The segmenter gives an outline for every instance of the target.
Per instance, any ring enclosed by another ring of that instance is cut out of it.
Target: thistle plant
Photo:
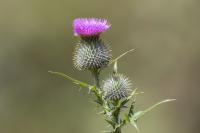
[[[102,32],[106,32],[111,26],[106,19],[90,18],[78,18],[73,21],[73,25],[74,35],[80,38],[76,45],[73,58],[74,67],[81,71],[88,71],[92,74],[94,82],[93,84],[89,84],[78,80],[71,77],[65,74],[58,72],[49,71],[50,73],[58,75],[70,80],[77,85],[84,88],[88,88],[90,93],[95,95],[96,97],[94,101],[103,111],[97,114],[103,114],[105,120],[109,125],[111,127],[109,131],[105,131],[108,133],[122,133],[122,127],[128,124],[132,124],[138,131],[137,121],[142,117],[160,104],[175,100],[176,99],[167,99],[157,103],[150,107],[145,110],[136,112],[135,109],[136,95],[144,93],[142,92],[138,92],[137,88],[134,88],[129,78],[123,74],[118,72],[118,66],[117,62],[121,57],[134,50],[132,49],[124,53],[118,57],[114,59],[112,59],[111,51],[110,46],[104,43],[100,36]],[[102,70],[113,65],[113,69],[106,79],[100,79],[100,75]]]

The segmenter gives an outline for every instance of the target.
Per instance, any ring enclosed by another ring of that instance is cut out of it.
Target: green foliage
[[[49,73],[63,77],[66,79],[70,80],[74,83],[80,86],[81,87],[85,87],[91,89],[92,89],[92,86],[88,84],[81,81],[75,79],[63,73],[59,72],[48,71]]]
[[[135,113],[133,113],[129,116],[130,122],[137,130],[139,130],[137,126],[136,122],[146,114],[151,111],[156,107],[164,103],[170,102],[175,100],[177,99],[168,99],[164,100],[155,104],[143,111],[139,111]]]
[[[143,111],[139,111],[134,114],[131,119],[132,120],[136,121],[142,117],[147,113],[154,109],[156,107],[164,103],[169,102],[176,100],[177,99],[167,99],[165,100],[164,100],[155,104]]]
[[[127,51],[122,54],[116,58],[110,61],[109,65],[110,65],[116,62],[121,58],[127,54],[135,50],[136,49],[131,49]]]

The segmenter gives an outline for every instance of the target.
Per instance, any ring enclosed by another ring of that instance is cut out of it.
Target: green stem
[[[121,127],[120,127],[116,129],[113,133],[123,133],[121,131]]]
[[[102,94],[100,88],[100,83],[99,78],[100,70],[98,69],[93,69],[95,70],[91,70],[92,75],[94,79],[94,85],[96,86],[95,89],[96,90],[93,90],[94,93],[97,98],[96,102],[102,106],[103,106],[103,102],[104,103],[102,98]]]
[[[92,74],[94,79],[94,83],[98,89],[100,89],[99,76],[100,72],[99,69],[94,69],[96,70],[92,70]]]
[[[113,111],[111,115],[113,116],[110,116],[112,122],[115,123],[113,128],[114,128],[111,133],[121,133],[121,124],[119,118],[120,110],[120,106],[118,105],[119,103],[118,102],[114,103],[114,107],[115,106],[117,107],[113,110],[112,109],[109,111]],[[98,97],[96,98],[102,102],[102,106],[105,106],[105,102],[106,101],[102,100],[102,98],[99,93],[100,93],[100,88],[101,90],[100,85],[99,77],[100,71],[99,69],[95,69],[91,71],[92,73],[92,75],[94,79],[94,83],[97,89],[95,95]],[[106,110],[105,111],[106,113]]]
[[[113,128],[111,132],[112,133],[121,133],[121,129],[123,125],[123,122],[120,118],[121,103],[118,102],[120,101],[115,101],[111,102],[112,104],[111,108],[109,105],[108,107],[110,107],[107,111],[109,111],[105,114],[107,115],[106,117],[110,118],[111,123],[110,121],[110,123]]]

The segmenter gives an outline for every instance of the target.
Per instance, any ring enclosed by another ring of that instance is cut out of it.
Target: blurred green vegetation
[[[200,15],[200,0],[125,0],[121,1],[111,0],[102,0],[98,1],[90,0],[59,0],[55,1],[43,0],[0,0],[0,133],[97,133],[105,129],[106,125],[101,116],[96,116],[95,105],[90,102],[92,98],[84,88],[80,93],[78,87],[63,79],[49,74],[48,70],[58,71],[66,73],[78,79],[85,81],[90,82],[91,78],[90,74],[86,72],[79,72],[73,68],[72,59],[73,50],[77,38],[73,36],[72,27],[72,22],[75,17],[93,17],[106,18],[111,22],[112,26],[108,32],[103,34],[104,40],[110,44],[112,48],[114,57],[132,48],[136,50],[119,61],[119,71],[130,77],[134,82],[135,86],[146,93],[137,98],[137,110],[143,109],[162,99],[171,98],[177,98],[175,102],[163,105],[146,116],[138,123],[142,133],[199,133],[200,129],[199,125],[200,121],[200,100],[199,96],[200,90],[200,44]],[[131,127],[124,128],[124,133],[132,133],[137,131]],[[105,70],[102,79],[108,71],[109,70]]]

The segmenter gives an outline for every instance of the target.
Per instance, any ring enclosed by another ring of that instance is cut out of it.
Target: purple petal
[[[93,36],[98,35],[103,32],[104,32],[108,29],[109,29],[111,25],[110,25],[106,19],[89,18],[78,18],[73,21],[73,25],[74,35],[77,36]]]

